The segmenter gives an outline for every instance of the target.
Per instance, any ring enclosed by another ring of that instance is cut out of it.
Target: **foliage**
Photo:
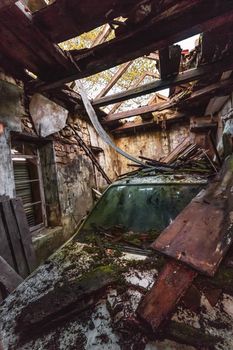
[[[119,80],[110,91],[109,93],[116,93],[131,87],[139,81],[141,76],[148,72],[148,73],[153,74],[157,73],[156,61],[150,60],[144,57],[134,60],[133,62]],[[85,86],[91,98],[93,98],[99,94],[102,89],[106,86],[117,71],[121,66],[117,66],[84,79],[83,80]],[[83,34],[78,37],[69,40],[60,44],[60,47],[65,50],[78,50],[92,47],[93,43],[98,35],[103,29],[103,27],[99,27],[89,32]],[[114,39],[114,31],[113,30],[107,39],[108,40]],[[144,81],[141,81],[139,85],[145,83],[145,79],[150,81],[155,78],[145,77]]]

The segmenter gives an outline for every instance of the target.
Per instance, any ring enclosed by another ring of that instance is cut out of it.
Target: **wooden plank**
[[[170,315],[181,298],[185,293],[191,285],[193,281],[197,274],[197,272],[175,261],[171,260],[165,266],[159,275],[158,279],[155,283],[152,288],[141,301],[137,310],[139,317],[151,325],[152,329],[155,331]]]
[[[70,52],[74,60],[80,68],[80,72],[65,77],[59,80],[57,75],[56,80],[50,84],[36,83],[34,87],[43,91],[60,86],[68,82],[92,75],[118,65],[132,60],[143,55],[168,46],[168,45],[204,31],[218,28],[233,21],[233,4],[227,0],[216,0],[214,7],[211,0],[194,0],[190,2],[189,0],[184,0],[177,2],[173,2],[173,6],[156,15],[148,14],[152,16],[147,21],[143,20],[143,24],[132,27],[126,26],[125,32],[114,39],[90,49],[78,50]]]
[[[180,70],[181,53],[182,51],[180,46],[178,45],[174,45],[167,47],[159,51],[159,66],[160,76],[162,80],[178,74]]]
[[[191,103],[196,103],[211,97],[216,94],[222,94],[226,95],[230,93],[233,87],[233,79],[225,79],[227,80],[220,81],[203,88],[192,93],[191,96],[181,100],[180,101],[176,99],[172,100],[172,99],[168,102],[164,102],[152,105],[140,107],[136,109],[131,109],[133,110],[117,113],[110,115],[106,116],[103,120],[103,124],[111,124],[116,121],[128,118],[133,116],[142,115],[147,113],[151,113],[157,111],[163,111],[163,110],[175,107],[179,107],[180,109],[190,107]]]
[[[128,132],[134,132],[140,130],[148,129],[149,128],[155,130],[161,130],[163,126],[163,120],[159,123],[155,122],[157,121],[151,120],[153,121],[144,121],[128,122],[121,126],[116,128],[112,129],[111,130],[112,133],[117,134]],[[186,113],[181,113],[177,112],[176,114],[174,111],[174,114],[172,118],[166,120],[166,127],[176,123],[189,123],[190,114]]]
[[[138,80],[136,82],[132,81],[129,87],[130,87],[132,83],[132,88],[135,88],[139,86],[141,82],[145,79],[146,76],[149,76],[155,78],[159,78],[159,75],[156,73],[145,72],[144,74],[140,76]],[[109,114],[114,114],[116,110],[120,107],[123,102],[123,101],[116,103],[109,112]],[[149,102],[148,104],[150,104]]]
[[[144,106],[134,109],[127,111],[107,115],[106,117],[102,119],[102,123],[106,125],[109,125],[116,121],[117,121],[129,118],[135,116],[140,116],[148,113],[152,113],[157,111],[161,111],[170,107],[171,107],[171,101],[163,103],[165,102],[149,105]]]
[[[15,198],[11,200],[11,205],[13,209],[14,214],[18,228],[20,237],[21,238],[24,255],[26,259],[29,272],[31,272],[35,269],[36,263],[36,258],[34,249],[32,243],[32,239],[31,235],[27,221],[26,215],[24,210],[22,201],[18,198]]]
[[[216,273],[218,267],[221,261],[231,244],[233,239],[233,194],[231,190],[233,185],[233,157],[231,156],[225,161],[223,169],[218,178],[196,197],[192,201],[177,217],[162,233],[152,245],[152,248],[170,257],[172,257],[189,265],[202,273],[212,276]]]
[[[12,42],[10,47],[5,44],[4,53],[9,57],[15,57],[14,59],[34,73],[39,75],[46,80],[49,76],[59,71],[60,74],[73,70],[74,72],[76,70],[75,66],[65,53],[56,45],[54,44],[37,29],[33,24],[30,12],[26,11],[22,3],[19,2],[1,12],[0,17],[0,23],[1,21],[0,29],[2,33],[0,37],[4,37],[4,33],[7,34],[7,38]],[[17,52],[16,48],[21,50]]]
[[[189,82],[197,80],[210,74],[212,74],[213,71],[217,73],[221,73],[228,70],[231,70],[233,66],[232,58],[228,58],[217,62],[204,65],[200,66],[197,68],[188,70],[181,73],[174,77],[167,79],[161,80],[155,80],[154,82],[143,85],[135,88],[129,89],[126,91],[112,95],[107,96],[102,98],[93,100],[92,105],[97,107],[108,105],[115,103],[120,102],[161,90],[172,87],[177,86]]]
[[[2,284],[7,293],[8,294],[9,294],[15,290],[18,286],[20,284],[23,282],[23,278],[17,274],[11,266],[0,256],[0,284]]]
[[[16,269],[16,264],[13,258],[11,248],[11,243],[9,239],[8,238],[4,225],[3,224],[1,207],[0,209],[0,249],[0,256],[2,256],[12,268]]]
[[[29,274],[29,272],[26,260],[23,252],[21,239],[19,233],[17,223],[11,208],[10,201],[4,201],[0,203],[0,207],[2,208],[3,217],[3,221],[8,237],[8,239],[11,243],[12,250],[13,250],[12,254],[14,257],[16,265],[16,270],[19,274],[21,276],[24,278]]]
[[[163,162],[168,163],[170,163],[176,159],[182,151],[183,152],[189,145],[190,147],[191,142],[190,141],[190,137],[187,137],[171,152],[164,158],[163,157]]]
[[[134,6],[141,2],[141,0],[101,0],[101,2],[97,0],[57,0],[47,7],[33,14],[33,21],[39,29],[44,31],[53,41],[59,43],[80,35],[104,24],[131,11]]]
[[[127,70],[132,63],[132,61],[131,61],[124,64],[119,68],[110,81],[100,93],[98,94],[97,98],[99,98],[105,96],[117,82]]]

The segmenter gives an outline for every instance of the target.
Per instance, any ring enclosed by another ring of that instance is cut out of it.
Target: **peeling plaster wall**
[[[64,229],[64,232],[67,238],[73,233],[78,223],[81,219],[93,205],[92,190],[93,186],[95,189],[95,181],[92,162],[83,153],[80,149],[75,147],[71,151],[70,145],[62,144],[55,142],[56,165],[58,186],[58,190],[61,212],[61,222]],[[61,153],[63,158],[61,161]]]
[[[21,89],[17,85],[15,80],[1,72],[0,73],[0,122],[4,126],[2,134],[0,134],[0,195],[5,195],[13,197],[15,193],[15,188],[13,172],[13,166],[11,157],[10,131],[21,131],[21,125],[19,116],[23,111],[21,96]]]
[[[116,145],[135,157],[143,156],[154,159],[159,160],[167,155],[176,147],[187,137],[189,136],[189,126],[182,126],[176,125],[166,131],[155,131],[138,132],[137,134],[133,135],[116,138],[115,141]],[[120,174],[122,174],[134,170],[134,168],[127,165],[132,162],[118,154],[117,157],[118,166],[117,167]]]
[[[87,124],[87,126],[90,138],[90,142],[91,146],[102,148],[103,152],[99,152],[96,156],[97,159],[102,167],[105,171],[109,177],[109,178],[113,180],[119,175],[119,171],[118,156],[117,152],[109,146],[99,137],[94,129],[91,125]],[[100,188],[106,186],[106,182],[98,171],[96,171],[97,181],[97,187]]]

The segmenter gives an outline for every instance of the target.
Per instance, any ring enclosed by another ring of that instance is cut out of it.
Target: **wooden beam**
[[[78,50],[71,52],[73,58],[80,70],[80,71],[74,74],[70,74],[59,80],[58,76],[51,84],[38,83],[35,87],[41,90],[51,89],[64,84],[68,82],[92,75],[115,66],[129,61],[159,49],[159,50],[173,43],[207,30],[213,30],[233,21],[233,3],[226,0],[215,0],[214,7],[211,0],[184,0],[177,2],[168,9],[143,22],[143,24],[135,26],[134,29],[127,28],[123,34],[107,42],[90,49]]]
[[[15,290],[18,286],[20,284],[23,282],[23,278],[15,272],[15,271],[0,255],[0,285],[3,285],[3,287],[6,293],[6,296]]]
[[[135,5],[140,4],[141,0],[85,0],[57,0],[47,7],[33,14],[33,22],[42,30],[55,42],[59,43],[67,40],[82,34],[109,22],[110,22],[116,18],[125,15],[135,7]]]
[[[233,79],[231,78],[232,79],[221,80],[215,83],[205,87],[192,93],[191,96],[179,102],[178,103],[179,107],[182,108],[188,108],[191,104],[198,103],[207,99],[211,99],[213,97],[217,95],[220,96],[226,96],[232,92],[233,88]]]
[[[158,74],[154,74],[149,72],[145,72],[132,86],[132,88],[134,88],[138,87],[140,83],[144,80],[146,76],[155,77],[153,78],[158,78],[159,76]],[[121,105],[124,102],[122,101],[117,103],[112,107],[112,108],[109,113],[109,114],[113,114]]]
[[[58,73],[64,75],[71,71],[76,71],[76,67],[72,61],[58,46],[53,44],[47,37],[34,26],[31,13],[26,9],[20,1],[18,1],[11,6],[6,8],[0,12],[0,33],[1,43],[0,51],[5,57],[18,63],[23,68],[27,69],[41,78],[45,80],[54,79]]]
[[[172,45],[170,46],[165,48],[159,51],[159,66],[160,76],[162,80],[166,79],[170,77],[178,74],[180,70],[181,52],[182,51],[180,46],[178,45]]]
[[[102,30],[97,36],[93,42],[91,46],[92,47],[93,47],[102,43],[105,42],[108,37],[111,33],[112,32],[112,28],[108,25],[110,24],[106,24]]]
[[[135,116],[140,116],[144,114],[151,113],[157,111],[161,111],[170,107],[171,107],[171,102],[161,102],[163,103],[159,103],[147,106],[140,107],[132,110],[126,111],[108,115],[104,118],[102,120],[102,124],[109,125],[113,123],[114,122],[128,118]]]
[[[189,119],[190,117],[191,116],[186,113],[174,113],[173,117],[165,121],[161,121],[161,123],[158,123],[153,120],[151,121],[144,121],[128,122],[121,126],[113,129],[111,129],[111,133],[115,134],[119,134],[138,131],[141,130],[148,130],[146,129],[152,130],[150,129],[157,130],[162,130],[162,122],[165,122],[167,127],[173,124],[178,123],[186,122],[189,123]]]
[[[151,93],[182,84],[197,80],[210,74],[216,73],[221,73],[225,71],[231,70],[233,67],[233,57],[206,65],[202,65],[195,69],[191,69],[181,73],[176,76],[169,79],[161,80],[157,80],[151,83],[145,84],[141,86],[116,94],[105,97],[99,99],[95,99],[92,103],[93,106],[97,106],[99,107],[123,101]]]
[[[98,94],[97,99],[102,97],[106,95],[117,82],[127,70],[129,67],[133,62],[131,61],[126,63],[125,63],[120,67],[119,68],[112,78],[103,90]]]
[[[158,279],[155,283],[152,288],[141,301],[137,310],[138,315],[145,321],[149,324],[154,331],[160,326],[162,322],[166,320],[170,315],[181,298],[185,293],[191,285],[194,279],[197,275],[197,272],[189,268],[184,265],[172,260],[170,260],[165,266],[159,275]]]
[[[180,108],[186,108],[193,103],[202,101],[207,98],[211,98],[214,94],[221,94],[226,95],[230,93],[233,88],[233,79],[229,79],[217,82],[197,91],[193,92],[190,97],[180,101],[175,100],[171,100],[167,102],[160,103],[149,106],[145,106],[137,108],[132,110],[114,114],[106,116],[103,120],[103,123],[107,125],[119,120],[125,119],[127,118],[157,111],[161,111],[167,109],[177,106]]]

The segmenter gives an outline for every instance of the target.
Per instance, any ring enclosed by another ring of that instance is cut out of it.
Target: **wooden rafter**
[[[190,116],[188,113],[184,113],[174,112],[173,116],[170,118],[166,120],[159,122],[153,120],[147,121],[142,121],[128,122],[119,127],[112,129],[111,128],[111,133],[116,134],[120,134],[139,131],[140,130],[162,130],[165,122],[166,126],[166,127],[178,123],[188,123],[189,121]]]
[[[108,125],[112,124],[114,122],[125,119],[135,116],[139,116],[157,111],[161,111],[168,108],[172,107],[173,104],[174,106],[174,101],[172,104],[169,100],[169,102],[164,102],[151,105],[148,105],[134,109],[127,111],[117,113],[113,114],[107,115],[102,121],[103,124]]]
[[[97,98],[100,98],[106,95],[111,89],[118,81],[127,70],[129,67],[133,62],[131,60],[130,62],[124,63],[117,71],[109,82],[102,91],[98,94]]]
[[[218,94],[227,95],[232,90],[233,86],[233,79],[228,79],[223,81],[219,81],[204,88],[196,91],[192,93],[190,97],[185,98],[181,100],[177,99],[171,100],[167,102],[160,103],[152,105],[140,107],[132,110],[114,114],[106,116],[103,120],[103,123],[107,125],[117,121],[135,116],[144,115],[142,114],[151,113],[157,111],[162,111],[174,107],[184,108],[189,106],[191,103],[195,103],[197,101],[203,101],[203,99],[209,98],[217,93]]]
[[[160,77],[158,76],[160,75],[148,72],[146,72],[133,84],[132,88],[134,88],[138,87],[140,83],[144,80],[146,76],[150,76],[156,78]],[[123,101],[116,103],[112,108],[109,113],[110,114],[116,113],[114,112],[120,107],[123,102]]]
[[[78,0],[58,0],[49,6],[40,10],[33,15],[34,22],[40,29],[42,28],[51,39],[57,43],[65,41],[109,22],[118,17],[123,16],[126,14],[143,0]]]
[[[97,99],[92,102],[93,106],[98,106],[98,107],[116,103],[154,92],[162,90],[168,88],[197,80],[210,74],[216,73],[221,73],[225,71],[233,69],[233,57],[229,57],[223,60],[213,63],[200,66],[198,68],[185,71],[172,78],[163,80],[157,80],[151,83],[145,84],[139,87],[133,88],[123,92]]]
[[[61,73],[66,74],[71,71],[75,71],[76,67],[68,57],[58,46],[54,44],[41,32],[33,24],[31,13],[23,6],[21,2],[18,1],[9,7],[4,8],[0,13],[0,34],[1,42],[0,53],[5,57],[25,68],[44,79],[48,80],[53,77],[54,78],[58,72]]]
[[[91,46],[92,47],[96,46],[97,45],[101,44],[106,41],[106,40],[111,33],[112,31],[112,29],[107,23],[102,30],[97,36],[96,38],[93,42]]]
[[[190,2],[190,0],[183,0],[177,2],[167,10],[154,16],[132,30],[126,28],[124,33],[108,42],[89,49],[73,51],[72,56],[80,71],[74,74],[70,74],[59,80],[58,76],[51,84],[36,84],[37,89],[44,90],[54,88],[70,81],[89,76],[144,55],[159,49],[166,47],[174,42],[184,39],[201,31],[212,30],[232,22],[233,18],[233,3],[226,0],[216,0],[214,6],[211,0],[195,0]]]

